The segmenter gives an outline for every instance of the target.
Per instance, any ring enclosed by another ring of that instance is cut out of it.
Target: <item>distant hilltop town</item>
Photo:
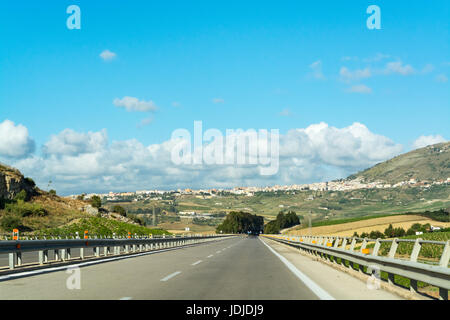
[[[136,201],[145,200],[164,200],[165,196],[169,195],[173,196],[188,195],[194,195],[200,198],[210,198],[218,195],[229,194],[251,196],[258,192],[295,191],[350,191],[360,189],[384,189],[401,187],[406,186],[428,188],[434,185],[450,184],[450,177],[445,180],[443,179],[435,181],[416,181],[416,179],[411,179],[407,181],[403,181],[393,184],[389,184],[384,182],[378,181],[366,183],[359,178],[351,180],[339,180],[335,181],[306,184],[285,186],[278,185],[262,187],[236,187],[229,189],[200,189],[196,190],[187,188],[182,190],[182,189],[164,191],[160,190],[144,190],[132,192],[111,192],[104,194],[94,194],[72,195],[67,197],[74,199],[83,196],[86,200],[96,195],[108,201],[116,201],[125,198]]]

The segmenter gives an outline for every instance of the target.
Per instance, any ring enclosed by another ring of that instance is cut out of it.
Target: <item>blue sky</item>
[[[449,22],[450,5],[447,1],[147,1],[57,1],[1,2],[0,7],[0,122],[8,120],[26,127],[35,147],[31,156],[0,155],[2,162],[11,163],[43,182],[53,174],[42,174],[25,159],[42,156],[42,147],[54,136],[67,129],[80,133],[107,131],[108,143],[135,139],[144,145],[159,144],[170,139],[171,133],[178,128],[193,130],[193,120],[202,120],[205,128],[279,129],[282,135],[290,130],[324,122],[330,127],[345,128],[356,122],[365,125],[371,133],[387,137],[407,151],[413,148],[414,143],[421,135],[437,141],[449,138],[450,96],[448,78],[450,74]],[[132,97],[156,106],[156,111],[132,112],[115,105],[113,100]],[[81,30],[69,30],[66,26],[66,8],[74,3],[81,8]],[[368,30],[366,8],[373,3],[381,8],[381,30]],[[105,49],[115,54],[114,60],[106,61],[99,56]],[[78,191],[80,186],[60,184],[62,190]]]

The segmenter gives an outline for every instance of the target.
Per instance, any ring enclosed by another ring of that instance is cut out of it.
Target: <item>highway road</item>
[[[293,249],[266,239],[255,237],[235,237],[227,239],[179,249],[142,255],[98,264],[81,265],[79,270],[80,280],[80,289],[68,289],[67,283],[76,273],[68,274],[65,267],[56,272],[34,274],[26,277],[6,279],[0,275],[0,299],[111,299],[202,300],[305,300],[328,299],[399,299],[396,295],[380,290],[369,290],[364,282],[307,257],[301,255]]]

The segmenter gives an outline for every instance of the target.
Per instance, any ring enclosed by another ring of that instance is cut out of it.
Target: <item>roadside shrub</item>
[[[5,205],[5,211],[9,213],[18,215],[20,217],[27,217],[31,216],[42,217],[49,215],[48,214],[47,210],[45,209],[40,205],[39,204],[27,203],[22,200],[20,200],[16,202],[18,203],[9,203]]]
[[[11,231],[14,229],[18,229],[21,231],[27,231],[25,230],[29,228],[24,227],[20,218],[14,215],[7,214],[0,221],[0,226],[6,231]]]
[[[53,189],[49,191],[49,194],[52,195],[56,195],[56,193],[57,195],[56,190]]]
[[[25,190],[21,190],[14,198],[14,200],[19,201],[26,201],[28,196],[26,191]]]
[[[112,208],[112,211],[121,215],[122,216],[126,217],[127,215],[126,211],[122,206],[116,205]]]
[[[91,205],[95,208],[100,208],[102,204],[101,198],[100,197],[95,195],[96,196],[92,196],[92,198],[90,200]]]

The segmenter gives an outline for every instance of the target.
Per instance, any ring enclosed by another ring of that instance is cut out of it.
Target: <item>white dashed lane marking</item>
[[[160,280],[161,281],[165,282],[166,281],[167,281],[172,278],[178,275],[179,274],[181,274],[181,271],[176,271],[178,272],[175,272],[171,274]]]
[[[192,262],[192,266],[194,266],[202,262],[202,260],[198,260],[200,261],[197,261],[193,263]]]

